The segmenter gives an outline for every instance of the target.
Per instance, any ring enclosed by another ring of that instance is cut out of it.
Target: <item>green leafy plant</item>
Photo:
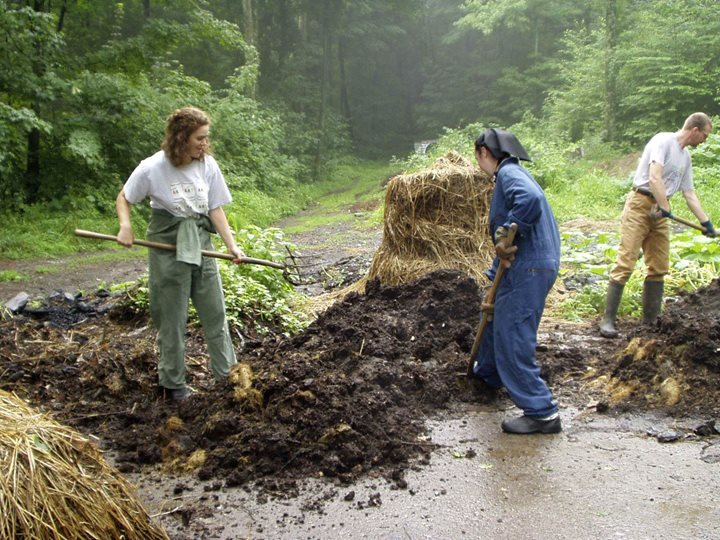
[[[218,262],[225,298],[227,318],[231,325],[244,328],[249,324],[253,325],[251,329],[261,334],[277,329],[288,335],[296,333],[305,328],[310,321],[303,308],[304,298],[283,276],[281,271],[266,266],[246,264],[236,265],[223,262]],[[282,233],[279,229],[262,229],[258,227],[248,227],[237,232],[236,240],[248,256],[282,263],[288,251],[294,249],[293,245],[284,240]],[[112,287],[112,291],[126,291],[128,307],[136,313],[149,313],[149,292],[147,275],[134,282],[118,284]],[[191,306],[189,317],[191,322],[197,322],[197,314]]]
[[[7,282],[22,281],[26,279],[24,275],[18,272],[11,270],[4,270],[0,272],[0,282]]]
[[[225,293],[228,318],[231,323],[243,327],[247,321],[252,321],[257,331],[263,333],[272,328],[281,328],[287,335],[301,331],[310,322],[301,308],[304,299],[285,278],[282,272],[276,269],[261,265],[243,264],[241,265],[221,265],[221,274]],[[258,227],[248,227],[237,231],[236,241],[248,256],[282,263],[288,254],[295,251],[295,247],[284,239],[282,231],[276,228],[262,229]]]
[[[581,278],[588,283],[560,302],[560,313],[569,320],[581,320],[601,314],[604,308],[609,273],[614,263],[617,252],[617,235],[607,234],[594,234],[590,236],[563,234],[563,270],[561,278],[567,282],[578,276],[592,276],[596,279]],[[665,280],[665,296],[673,296],[682,291],[692,291],[709,284],[717,275],[720,268],[720,243],[715,239],[711,239],[690,231],[673,234],[670,251],[670,271]],[[643,285],[646,267],[640,258],[630,279],[625,287],[619,311],[619,315],[642,316],[642,297]]]

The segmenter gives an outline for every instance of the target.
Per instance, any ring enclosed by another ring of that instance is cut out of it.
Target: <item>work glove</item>
[[[506,268],[508,268],[515,257],[518,247],[511,245],[507,238],[508,232],[504,227],[498,227],[495,234],[496,245],[495,243],[496,254],[500,260],[499,262]]]
[[[661,208],[656,204],[651,207],[649,214],[652,219],[657,220],[664,218],[672,218],[674,217],[671,211]]]
[[[711,221],[709,220],[708,220],[704,222],[701,222],[701,226],[705,228],[706,229],[704,233],[703,234],[708,237],[713,238],[717,237],[717,233]]]
[[[494,313],[494,304],[487,304],[483,303],[482,305],[481,303],[481,312],[485,313],[491,317]]]

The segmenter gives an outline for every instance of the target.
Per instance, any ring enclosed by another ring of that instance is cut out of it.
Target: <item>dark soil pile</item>
[[[197,460],[202,478],[219,477],[231,485],[281,472],[287,478],[321,474],[348,480],[373,468],[385,469],[402,484],[400,469],[414,457],[430,451],[434,446],[423,439],[424,417],[446,406],[452,399],[481,399],[465,381],[464,370],[479,312],[479,289],[472,279],[458,272],[438,271],[408,285],[382,288],[377,281],[369,282],[366,295],[352,294],[334,305],[300,335],[290,339],[277,337],[250,340],[238,359],[251,373],[245,394],[238,397],[237,376],[213,386],[205,362],[201,333],[194,329],[190,333],[187,354],[191,384],[199,390],[198,395],[176,407],[159,400],[154,391],[156,376],[154,334],[145,320],[132,319],[116,301],[109,315],[83,312],[84,321],[47,310],[31,314],[35,319],[16,318],[3,323],[0,332],[0,387],[52,409],[58,419],[98,436],[118,451],[127,469],[161,461],[188,469],[187,458],[200,449],[206,458]],[[66,312],[75,314],[76,308],[68,300]]]
[[[313,471],[348,479],[379,466],[405,464],[413,456],[433,446],[417,438],[424,433],[424,417],[446,406],[459,393],[458,380],[466,386],[462,377],[479,306],[479,291],[473,279],[456,272],[441,271],[430,274],[408,286],[381,287],[376,279],[368,284],[365,295],[352,294],[326,311],[302,335],[239,357],[240,363],[252,367],[252,401],[245,392],[238,396],[233,388],[233,378],[180,411],[188,433],[203,434],[196,442],[208,450],[207,459],[199,474],[204,478],[229,475],[230,483],[240,483],[252,477],[279,471]]]
[[[469,384],[464,375],[475,328],[479,321],[480,292],[474,280],[456,271],[437,271],[406,285],[384,286],[371,280],[364,295],[351,294],[321,315],[304,333],[291,338],[250,336],[238,357],[240,364],[228,380],[214,385],[208,367],[201,331],[191,327],[187,341],[188,382],[198,390],[197,395],[178,406],[161,401],[156,393],[155,335],[145,319],[136,317],[114,296],[58,301],[56,309],[0,322],[0,386],[51,412],[58,420],[100,438],[104,445],[116,450],[123,470],[136,470],[153,463],[217,480],[217,485],[238,485],[258,478],[270,492],[293,494],[296,479],[322,475],[344,482],[365,474],[383,474],[403,488],[403,470],[416,460],[425,461],[434,446],[425,432],[424,419],[464,401],[485,401],[489,398]],[[545,323],[537,353],[543,376],[563,404],[583,407],[599,399],[600,381],[611,381],[612,406],[661,406],[641,398],[668,378],[663,370],[672,363],[678,388],[690,387],[670,407],[675,414],[716,407],[720,380],[716,350],[720,350],[720,288],[717,283],[684,299],[669,308],[656,328],[632,334],[634,347],[646,353],[629,355],[627,341],[599,339],[593,326]],[[665,382],[665,395],[673,389]]]
[[[720,281],[714,280],[710,285],[691,293],[683,293],[675,303],[667,305],[665,311],[654,327],[639,327],[628,336],[629,341],[618,352],[610,365],[603,368],[610,371],[610,384],[611,402],[619,408],[660,408],[674,414],[717,414],[720,410]]]

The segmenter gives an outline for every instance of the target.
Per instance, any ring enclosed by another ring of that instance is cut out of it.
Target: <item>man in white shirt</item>
[[[669,218],[673,217],[670,208],[669,200],[675,192],[681,191],[688,207],[700,222],[707,236],[717,236],[714,227],[704,210],[694,190],[691,159],[687,146],[694,147],[704,142],[712,130],[711,120],[705,113],[697,112],[688,117],[679,131],[658,133],[647,143],[636,171],[632,190],[627,198],[621,220],[621,237],[615,266],[610,273],[605,312],[599,328],[602,336],[608,338],[617,337],[616,318],[624,287],[632,274],[641,249],[648,269],[643,289],[643,323],[652,324],[660,313],[663,298],[664,278],[669,270]]]

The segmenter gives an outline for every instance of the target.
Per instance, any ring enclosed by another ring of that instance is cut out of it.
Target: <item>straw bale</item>
[[[151,522],[149,516],[135,497],[134,488],[113,468],[109,466],[96,446],[81,434],[35,411],[14,395],[0,390],[0,501],[0,538],[35,539],[95,539],[118,538],[151,540],[168,538],[165,532]]]
[[[488,215],[494,184],[488,176],[457,153],[450,152],[437,160],[430,169],[416,173],[395,176],[389,182],[386,190],[383,240],[372,260],[367,279],[379,278],[384,285],[395,285],[408,282],[438,269],[452,269],[464,272],[484,284],[487,280],[482,272],[491,264],[495,250],[488,236]]]

